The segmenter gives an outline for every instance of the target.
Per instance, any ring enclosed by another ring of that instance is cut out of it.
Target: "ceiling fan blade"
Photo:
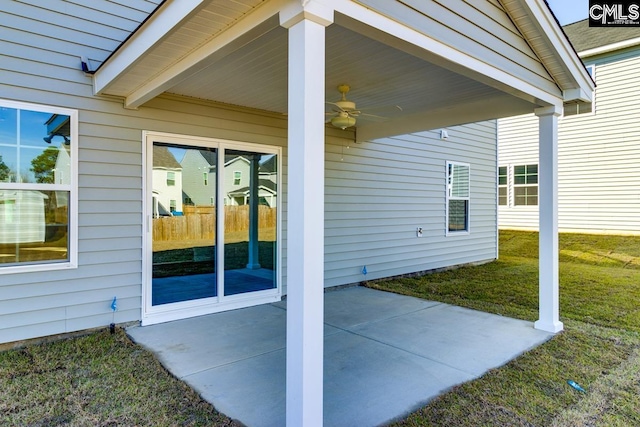
[[[361,117],[362,116],[374,118],[383,119],[389,119],[386,117],[382,116],[368,113],[364,113],[360,112]]]
[[[333,102],[325,101],[326,104],[332,105],[339,109],[338,110],[338,111],[335,112],[348,112],[341,108],[339,104]]]

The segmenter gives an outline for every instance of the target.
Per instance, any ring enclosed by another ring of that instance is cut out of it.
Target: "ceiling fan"
[[[347,99],[347,94],[350,90],[350,86],[346,84],[342,84],[337,87],[338,92],[341,94],[341,99],[334,102],[327,102],[327,104],[334,106],[332,113],[325,113],[332,116],[328,121],[334,126],[343,130],[356,124],[356,118],[360,116],[367,116],[379,119],[385,119],[384,117],[378,116],[372,114],[364,113],[356,108],[356,103]],[[395,107],[402,110],[399,106]]]

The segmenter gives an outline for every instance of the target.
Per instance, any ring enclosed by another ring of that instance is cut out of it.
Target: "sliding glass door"
[[[279,149],[219,141],[172,137],[163,138],[147,136],[147,201],[148,235],[147,276],[145,288],[146,312],[153,314],[184,309],[184,316],[249,305],[255,295],[256,301],[279,297],[278,278],[278,261]]]
[[[277,159],[275,155],[235,150],[226,150],[224,172],[225,190],[224,283],[224,295],[232,295],[276,288],[276,250],[277,232],[276,228],[277,218]]]
[[[213,148],[192,147],[166,144],[154,142],[153,146],[152,193],[152,228],[152,306],[213,297],[217,297],[216,262],[216,214],[215,209],[217,173],[217,150]]]

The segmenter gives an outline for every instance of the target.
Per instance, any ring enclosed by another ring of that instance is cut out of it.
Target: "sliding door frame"
[[[141,317],[143,326],[158,323],[272,302],[280,301],[282,294],[282,190],[282,151],[281,147],[244,142],[160,132],[143,131],[142,139],[143,175],[143,216],[142,301]],[[212,148],[217,149],[216,194],[216,219],[217,225],[215,241],[216,257],[217,297],[207,298],[152,306],[153,226],[152,210],[153,188],[152,184],[153,166],[153,142],[181,146]],[[224,167],[226,150],[241,150],[258,152],[264,154],[273,154],[277,156],[277,173],[278,193],[276,199],[276,270],[275,275],[276,287],[272,289],[237,294],[228,296],[224,296],[224,239],[225,233],[224,190]]]

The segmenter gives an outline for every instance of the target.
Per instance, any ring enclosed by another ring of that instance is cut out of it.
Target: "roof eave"
[[[625,40],[618,42],[578,52],[578,57],[583,58],[590,57],[615,51],[640,45],[640,37],[631,39]]]
[[[563,80],[568,77],[571,83],[561,86],[564,102],[580,100],[587,102],[591,101],[592,93],[595,88],[595,84],[587,71],[578,54],[564,32],[545,0],[500,0],[509,15],[513,17],[519,7],[525,9],[528,16],[534,18],[538,25],[530,25],[530,31],[521,30],[527,39],[540,38],[553,53],[553,57],[563,59],[562,76],[551,75],[556,81]],[[555,68],[546,63],[545,67],[549,70]],[[550,58],[539,58],[545,63]],[[513,20],[515,25],[519,26],[517,20]],[[536,31],[535,36],[530,32]]]

